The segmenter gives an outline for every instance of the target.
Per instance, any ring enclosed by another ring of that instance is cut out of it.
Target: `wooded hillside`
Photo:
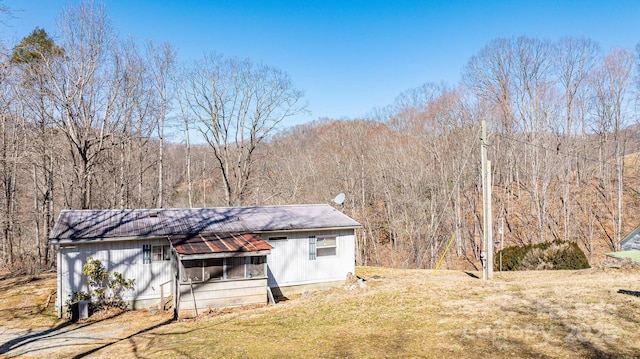
[[[624,48],[606,52],[589,39],[564,38],[554,42],[529,38],[495,39],[469,60],[459,85],[427,84],[400,94],[394,104],[382,104],[367,118],[337,121],[328,118],[282,130],[283,120],[306,111],[303,95],[286,73],[277,68],[213,54],[192,63],[178,63],[172,44],[148,42],[142,49],[132,40],[118,39],[103,6],[82,4],[68,8],[62,15],[61,41],[57,44],[40,28],[2,54],[0,72],[0,251],[0,268],[33,270],[50,266],[54,257],[46,239],[61,209],[185,207],[326,203],[343,191],[346,195],[345,212],[363,225],[357,240],[357,264],[418,268],[433,268],[452,236],[456,236],[446,263],[451,268],[478,268],[483,227],[480,182],[480,119],[489,123],[489,158],[492,162],[494,235],[503,222],[505,245],[529,244],[559,239],[577,242],[593,263],[602,259],[601,254],[615,249],[624,234],[640,223],[637,218],[639,206],[637,96],[637,56]],[[205,143],[193,145],[187,134],[197,131]],[[170,132],[174,141],[165,140]]]

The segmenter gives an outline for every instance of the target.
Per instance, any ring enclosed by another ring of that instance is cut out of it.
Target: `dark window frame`
[[[180,283],[189,283],[189,276],[186,275],[188,270],[195,273],[192,268],[200,268],[200,275],[196,277],[196,280],[192,280],[193,283],[224,281],[230,281],[252,279],[259,279],[266,278],[266,255],[260,256],[232,257],[210,259],[184,260],[180,261],[181,270]],[[204,266],[207,261],[211,263],[218,261],[221,263],[221,276],[211,277],[210,274],[216,270],[209,270],[209,278],[205,279],[207,276],[207,268],[213,268],[219,266]],[[242,270],[242,276],[236,275]],[[243,269],[237,267],[241,265]],[[184,265],[188,262],[188,266]],[[262,268],[257,267],[262,265]]]
[[[144,244],[143,247],[143,263],[146,264],[150,264],[151,262],[151,245],[149,244]]]
[[[151,262],[158,262],[169,261],[170,259],[170,252],[171,250],[169,245],[151,245]],[[156,257],[157,253],[160,257]],[[158,248],[160,249],[158,253],[157,252]]]
[[[274,236],[272,237],[268,237],[268,241],[284,241],[288,240],[288,237],[286,236]]]

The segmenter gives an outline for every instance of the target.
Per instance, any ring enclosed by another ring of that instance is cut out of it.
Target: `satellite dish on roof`
[[[343,193],[339,193],[333,200],[333,202],[339,205],[342,205],[344,202],[345,198],[345,194]]]

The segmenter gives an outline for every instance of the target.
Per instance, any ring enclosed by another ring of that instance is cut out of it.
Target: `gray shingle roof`
[[[286,206],[231,207],[191,209],[139,209],[117,210],[66,210],[62,211],[50,234],[50,240],[55,242],[93,239],[162,237],[168,235],[233,232],[260,232],[319,229],[326,228],[355,228],[361,226],[357,222],[329,205],[290,205]]]
[[[631,250],[640,250],[640,226],[638,226],[623,238],[620,242],[621,249],[624,251]]]

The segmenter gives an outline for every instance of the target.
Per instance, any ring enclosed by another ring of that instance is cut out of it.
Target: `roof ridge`
[[[160,208],[128,208],[120,209],[116,208],[102,209],[63,209],[59,212],[123,212],[128,211],[132,212],[153,211],[172,211],[179,210],[183,211],[216,209],[232,209],[255,208],[272,208],[295,207],[300,207],[331,206],[330,204],[318,203],[313,203],[311,204],[296,204],[274,205],[239,206],[229,206],[207,207],[190,208],[182,207]]]

